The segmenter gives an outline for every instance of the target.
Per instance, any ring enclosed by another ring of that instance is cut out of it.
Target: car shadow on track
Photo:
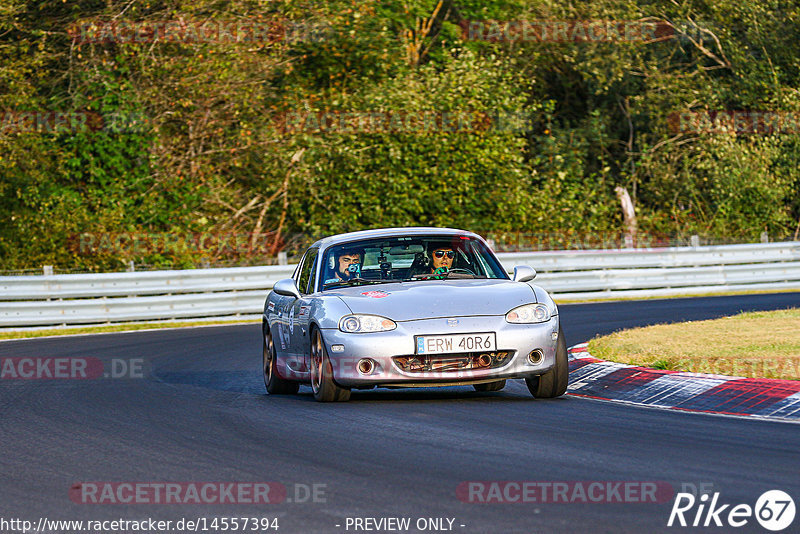
[[[353,390],[351,395],[350,402],[362,403],[367,402],[417,402],[421,401],[464,402],[494,403],[499,402],[562,402],[569,398],[567,396],[555,399],[535,399],[531,396],[523,382],[509,383],[504,390],[497,392],[476,392],[469,386],[459,386],[420,388],[379,388],[368,390]],[[299,393],[293,397],[315,403],[310,387],[302,386]]]
[[[378,388],[370,390],[353,390],[350,402],[417,402],[421,401],[464,402],[562,402],[566,397],[558,399],[533,399],[522,381],[517,383],[510,381],[504,390],[497,392],[478,392],[467,386],[432,387],[428,388]],[[158,372],[153,375],[158,381],[171,384],[192,386],[236,393],[261,396],[265,399],[293,399],[315,403],[310,387],[303,385],[297,395],[267,395],[260,375],[251,371],[191,371],[189,372]]]

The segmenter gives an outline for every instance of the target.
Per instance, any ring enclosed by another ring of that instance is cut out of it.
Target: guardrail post
[[[53,274],[53,266],[51,265],[44,265],[43,268],[43,275],[46,276],[52,276]]]
[[[761,243],[769,243],[769,237],[767,232],[765,231],[766,232],[762,232],[760,237]]]
[[[278,253],[277,257],[278,261],[278,265],[288,265],[288,257],[286,252],[282,251]]]
[[[134,261],[132,260],[130,260],[128,264],[127,271],[128,272],[135,272],[135,268]]]
[[[691,246],[695,248],[699,247],[700,246],[699,237],[698,235],[692,235],[691,238]]]

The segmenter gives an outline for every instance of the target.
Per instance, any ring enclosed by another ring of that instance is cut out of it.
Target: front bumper
[[[448,318],[443,318],[398,322],[394,331],[364,334],[344,333],[337,329],[323,329],[322,334],[333,369],[334,380],[341,386],[352,388],[375,386],[418,387],[478,383],[509,378],[521,378],[543,374],[555,365],[556,337],[559,327],[557,315],[545,323],[531,324],[512,324],[507,322],[504,316],[479,316],[475,317],[458,317],[458,324],[454,326],[448,325]],[[496,332],[497,351],[508,351],[512,353],[501,366],[485,369],[451,370],[412,372],[404,371],[392,358],[415,355],[415,335],[439,335],[485,332]],[[358,363],[364,357],[374,361],[374,369],[368,374],[359,371]],[[541,350],[543,357],[535,364],[530,362],[527,355],[535,350]],[[339,352],[334,352],[333,345],[341,346]]]

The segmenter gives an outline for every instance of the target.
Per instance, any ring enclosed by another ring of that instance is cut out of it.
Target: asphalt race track
[[[800,425],[650,409],[568,396],[553,400],[532,400],[522,381],[513,381],[499,393],[477,393],[468,387],[418,390],[378,390],[354,392],[350,403],[318,404],[305,386],[297,396],[266,396],[261,376],[260,326],[248,325],[0,342],[0,357],[94,357],[104,361],[144,359],[144,378],[77,380],[0,380],[0,517],[28,519],[177,519],[222,516],[279,518],[279,533],[348,532],[346,518],[411,517],[411,533],[418,518],[450,518],[455,532],[642,532],[690,530],[666,525],[674,499],[661,503],[463,503],[455,489],[468,481],[644,481],[670,484],[675,492],[705,484],[725,503],[753,505],[764,490],[781,489],[800,501]],[[568,345],[630,326],[718,317],[744,310],[764,310],[800,306],[800,293],[568,305],[560,308]],[[71,501],[69,490],[75,484],[90,482],[265,482],[279,482],[287,488],[287,500],[277,504],[84,504]],[[764,531],[753,518],[741,531]],[[307,488],[317,484],[317,499],[309,498]],[[798,518],[789,530],[797,532]]]

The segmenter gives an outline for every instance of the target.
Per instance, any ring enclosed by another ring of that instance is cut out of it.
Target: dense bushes
[[[763,230],[778,238],[793,237],[800,216],[798,131],[705,133],[675,131],[674,113],[748,109],[800,114],[800,48],[800,8],[775,1],[688,2],[612,0],[573,5],[556,2],[407,1],[213,2],[208,0],[129,2],[89,0],[8,0],[0,10],[0,270],[52,264],[62,267],[117,268],[128,262],[186,266],[223,260],[254,261],[302,243],[293,238],[382,226],[446,225],[502,234],[617,233],[624,229],[615,187],[624,186],[634,199],[640,232],[678,236],[696,233],[730,239],[756,239]],[[578,21],[583,20],[654,21],[671,30],[654,42],[498,42],[463,39],[468,22],[492,20]],[[266,40],[189,42],[168,38],[94,42],[81,42],[81,23],[136,22],[190,21],[271,28]],[[253,246],[203,250],[193,247],[113,247],[90,251],[74,245],[81,234],[120,236],[137,234],[238,235]],[[318,119],[346,116],[356,125],[373,115],[384,120],[383,127],[338,128]],[[73,114],[91,127],[53,127],[46,114]],[[434,117],[425,128],[411,120],[419,117]],[[287,117],[313,119],[287,124]],[[406,126],[389,127],[395,118]]]

